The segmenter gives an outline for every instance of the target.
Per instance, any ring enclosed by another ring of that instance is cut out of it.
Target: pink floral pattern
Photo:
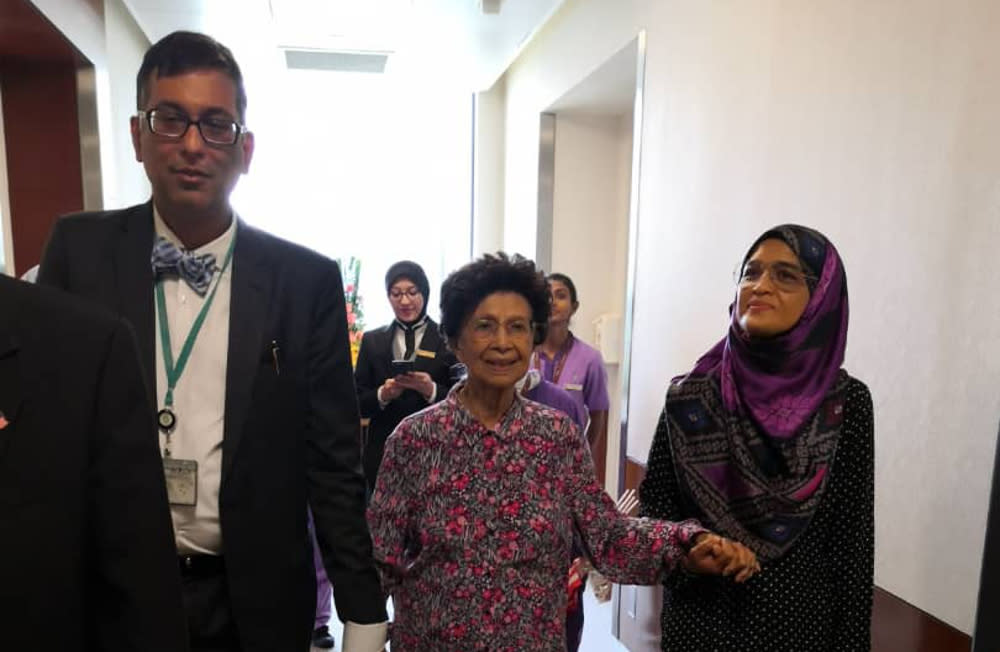
[[[437,652],[479,650],[556,652],[565,650],[566,576],[575,523],[597,568],[614,582],[633,584],[656,584],[672,571],[695,535],[705,530],[694,520],[680,523],[624,517],[596,481],[590,452],[577,426],[565,414],[517,396],[495,431],[488,430],[467,412],[456,397],[461,385],[454,387],[447,399],[404,420],[388,440],[368,516],[385,593],[393,596],[395,616],[391,638],[393,652]]]

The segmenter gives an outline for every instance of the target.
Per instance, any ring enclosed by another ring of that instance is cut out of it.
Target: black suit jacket
[[[429,405],[422,395],[413,390],[407,390],[383,409],[378,405],[377,390],[392,374],[391,363],[394,358],[392,344],[395,331],[394,326],[390,325],[364,333],[355,371],[355,379],[362,416],[370,419],[367,442],[364,451],[364,471],[370,490],[374,490],[375,480],[384,452],[385,441],[401,420]],[[458,361],[448,349],[434,321],[428,318],[427,326],[414,359],[415,370],[427,372],[437,385],[436,401],[444,399],[455,381],[451,376],[451,367]]]
[[[133,334],[120,319],[53,290],[35,287],[0,275],[0,409],[5,417],[0,423],[0,546],[0,650],[176,651],[188,649],[179,577],[153,417],[143,388]]]
[[[315,606],[315,576],[307,524],[307,504],[311,507],[327,573],[336,589],[336,608],[341,619],[362,623],[382,622],[387,618],[364,514],[364,482],[359,463],[359,418],[352,376],[342,281],[337,264],[309,250],[274,237],[240,222],[237,229],[233,260],[222,471],[219,505],[226,569],[234,616],[243,646],[246,651],[308,650]],[[154,234],[151,202],[119,211],[80,214],[59,220],[53,230],[40,269],[39,282],[58,286],[119,311],[135,328],[147,384],[155,388],[154,289],[150,257]],[[272,341],[279,347],[279,366],[273,364]]]

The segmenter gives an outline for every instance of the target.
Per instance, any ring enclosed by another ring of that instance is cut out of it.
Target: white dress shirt
[[[405,336],[405,331],[401,328],[396,328],[393,321],[394,334],[392,346],[394,360],[402,360],[406,351]],[[427,321],[414,329],[414,350],[419,349],[423,338],[427,328]]]
[[[197,461],[197,496],[195,506],[170,505],[178,554],[221,554],[223,550],[218,501],[221,479],[232,268],[231,262],[224,273],[216,273],[205,297],[198,296],[182,279],[167,278],[162,281],[173,357],[176,362],[194,320],[217,282],[218,288],[182,374],[173,392],[173,408],[177,421],[169,441],[172,458]],[[167,385],[159,328],[161,315],[157,314],[155,335],[157,408],[163,408]],[[211,253],[216,256],[217,266],[221,266],[236,231],[235,215],[230,226],[220,237],[193,251],[197,254]],[[183,248],[182,244],[154,208],[154,226],[156,234]],[[160,432],[161,452],[167,443],[167,437]]]

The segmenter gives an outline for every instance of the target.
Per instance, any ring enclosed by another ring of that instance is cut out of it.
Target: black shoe
[[[331,634],[330,634],[328,626],[322,626],[322,627],[315,629],[312,636],[312,645],[317,648],[324,649],[333,649],[335,645],[335,640]]]

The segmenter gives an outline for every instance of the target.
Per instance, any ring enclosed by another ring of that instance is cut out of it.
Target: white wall
[[[31,0],[38,10],[89,60],[96,65],[105,63],[107,55],[104,26],[104,8],[102,0]]]
[[[100,0],[31,0],[36,7],[94,67],[94,94],[96,101],[98,140],[102,194],[105,201],[113,194],[109,178],[115,178],[114,145],[111,138],[112,126],[111,81],[108,71],[108,50],[105,29],[105,16],[104,3]],[[96,174],[91,170],[83,172],[85,178]],[[91,160],[91,156],[83,156],[83,160]]]
[[[632,122],[630,116],[591,115],[573,112],[556,113],[551,271],[563,273],[572,278],[577,289],[580,306],[573,320],[572,329],[575,336],[596,347],[593,322],[600,315],[610,313],[622,315],[625,303],[625,293],[629,188],[631,161]],[[617,487],[619,449],[620,377],[618,364],[606,364],[610,399],[606,487]]]
[[[475,117],[473,212],[473,257],[478,257],[485,253],[494,252],[503,248],[504,178],[504,111],[506,96],[506,78],[502,76],[490,89],[476,94]]]
[[[507,74],[504,241],[507,249],[532,252],[534,241],[539,112],[645,28],[648,36],[632,386],[629,454],[645,458],[669,376],[683,372],[725,331],[733,268],[754,236],[775,223],[798,220],[822,230],[838,245],[849,273],[852,303],[847,369],[870,384],[876,402],[876,583],[968,633],[972,627],[1000,399],[1000,266],[994,265],[1000,243],[1000,42],[995,37],[1000,5],[990,0],[828,0],[820,2],[664,0],[570,0],[530,45]]]
[[[149,44],[121,0],[31,0],[36,7],[94,66],[96,91],[103,202],[105,208],[115,208],[149,199],[149,188],[139,164],[135,162],[128,133],[128,116],[135,112],[135,77],[143,55]]]
[[[104,173],[105,209],[112,209],[144,202],[151,196],[150,186],[142,165],[136,161],[130,137],[129,120],[136,112],[136,77],[144,55],[151,44],[121,0],[105,0],[105,20],[107,43],[107,72],[110,82],[110,115],[108,141],[112,149],[111,158],[114,164]]]
[[[615,312],[621,317],[620,326],[623,330],[626,320],[626,288],[628,271],[629,215],[632,181],[634,122],[632,112],[618,117],[616,178],[615,239],[615,269],[620,278],[614,289]],[[626,338],[622,335],[620,342],[619,360],[617,364],[608,367],[612,403],[609,411],[607,477],[606,486],[612,488],[612,495],[616,495],[619,484],[619,462],[628,450],[622,450],[621,434],[622,404],[622,388]]]

